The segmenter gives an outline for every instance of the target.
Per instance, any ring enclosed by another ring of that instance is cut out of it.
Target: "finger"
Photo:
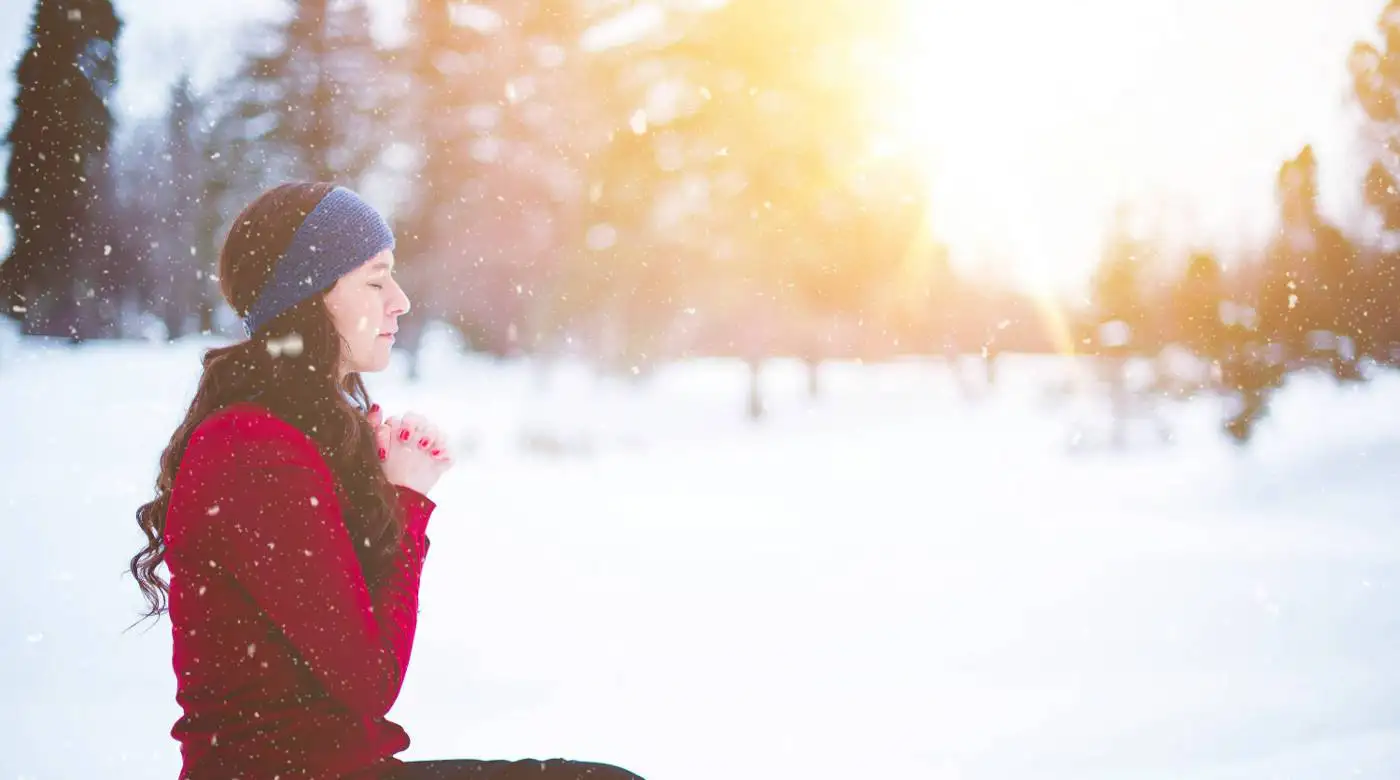
[[[393,447],[395,435],[399,422],[396,418],[391,418],[387,421],[381,422],[375,433],[377,445],[381,453],[381,458],[386,457],[389,450]]]
[[[416,442],[421,435],[421,431],[425,430],[429,424],[425,417],[415,412],[410,411],[403,414],[403,423],[408,427],[411,432],[411,440]]]
[[[386,429],[388,438],[391,445],[401,446],[404,442],[402,435],[407,430],[404,426],[402,420],[398,417],[391,417],[383,423],[382,427]]]
[[[407,411],[402,417],[405,423],[415,427],[421,427],[428,424],[427,419],[420,413],[413,411]]]
[[[396,444],[403,445],[407,445],[412,441],[415,434],[415,430],[410,419],[410,415],[405,414],[403,418],[396,420],[396,424],[393,431],[394,434],[393,439]]]
[[[416,440],[420,448],[426,450],[430,450],[437,446],[441,439],[441,433],[438,428],[430,423],[425,423],[418,431]]]
[[[377,404],[373,404],[370,409],[367,415],[368,422],[370,423],[371,427],[376,429],[382,424],[383,416],[383,409]]]
[[[388,424],[382,423],[375,428],[375,437],[378,454],[380,460],[386,459],[388,450],[391,445],[392,433],[392,426]]]
[[[430,442],[425,451],[435,460],[450,460],[452,455],[447,438],[443,435],[441,431],[434,428],[430,434]]]
[[[424,450],[431,449],[430,445],[435,441],[438,435],[436,427],[419,413],[409,412],[404,415],[404,422],[410,426],[411,434],[405,441],[412,445]]]

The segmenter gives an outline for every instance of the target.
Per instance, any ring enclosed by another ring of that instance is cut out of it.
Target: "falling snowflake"
[[[294,332],[281,339],[269,339],[266,347],[269,354],[274,358],[282,356],[295,357],[301,354],[304,346],[303,340],[299,333]]]
[[[218,514],[220,510],[220,506],[216,504],[211,506],[206,510],[206,515],[213,516]]]

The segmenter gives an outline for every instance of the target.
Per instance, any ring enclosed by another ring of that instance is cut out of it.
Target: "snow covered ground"
[[[800,370],[779,364],[767,376],[772,417],[757,427],[743,421],[743,368],[725,363],[682,364],[635,386],[566,366],[546,375],[530,366],[463,359],[438,344],[425,360],[425,382],[409,386],[396,368],[372,382],[388,409],[419,408],[453,431],[463,458],[439,490],[414,666],[393,716],[415,739],[405,758],[564,756],[622,764],[652,780],[899,778],[1396,778],[1400,769],[1400,376],[1383,375],[1366,387],[1338,389],[1319,377],[1293,380],[1249,450],[1234,449],[1217,433],[1215,404],[1197,401],[1171,410],[1175,443],[1118,453],[1067,448],[1085,409],[1049,407],[1042,392],[1068,368],[1062,361],[1011,357],[996,396],[976,404],[960,401],[940,364],[828,365],[823,399],[806,400]],[[157,456],[192,391],[201,345],[44,348],[0,343],[0,401],[10,422],[0,463],[0,586],[0,779],[174,778],[178,766],[168,621],[123,632],[142,602],[124,567],[141,542],[132,513],[150,494]]]

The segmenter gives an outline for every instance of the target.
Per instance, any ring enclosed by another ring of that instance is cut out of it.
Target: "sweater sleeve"
[[[425,530],[434,503],[414,490],[398,490],[406,524],[403,545],[390,573],[371,591],[367,586],[339,507],[333,477],[311,440],[285,422],[266,416],[219,424],[191,444],[186,457],[193,461],[195,480],[187,504],[200,520],[199,547],[214,565],[233,577],[291,642],[309,670],[330,695],[353,710],[375,718],[387,714],[399,694],[410,658],[417,620],[420,575],[427,546]]]

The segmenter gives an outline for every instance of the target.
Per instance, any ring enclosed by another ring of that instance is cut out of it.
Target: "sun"
[[[1163,6],[1117,0],[1082,0],[1073,4],[1054,4],[1031,0],[1002,0],[993,4],[960,0],[903,0],[907,16],[902,32],[889,49],[878,109],[884,116],[882,125],[924,173],[930,192],[930,229],[968,263],[977,264],[984,249],[1007,259],[1013,284],[1047,296],[1079,284],[1102,245],[1106,218],[1135,185],[1123,157],[1132,150],[1117,148],[1115,97],[1129,90],[1141,75],[1142,48],[1167,45]]]

